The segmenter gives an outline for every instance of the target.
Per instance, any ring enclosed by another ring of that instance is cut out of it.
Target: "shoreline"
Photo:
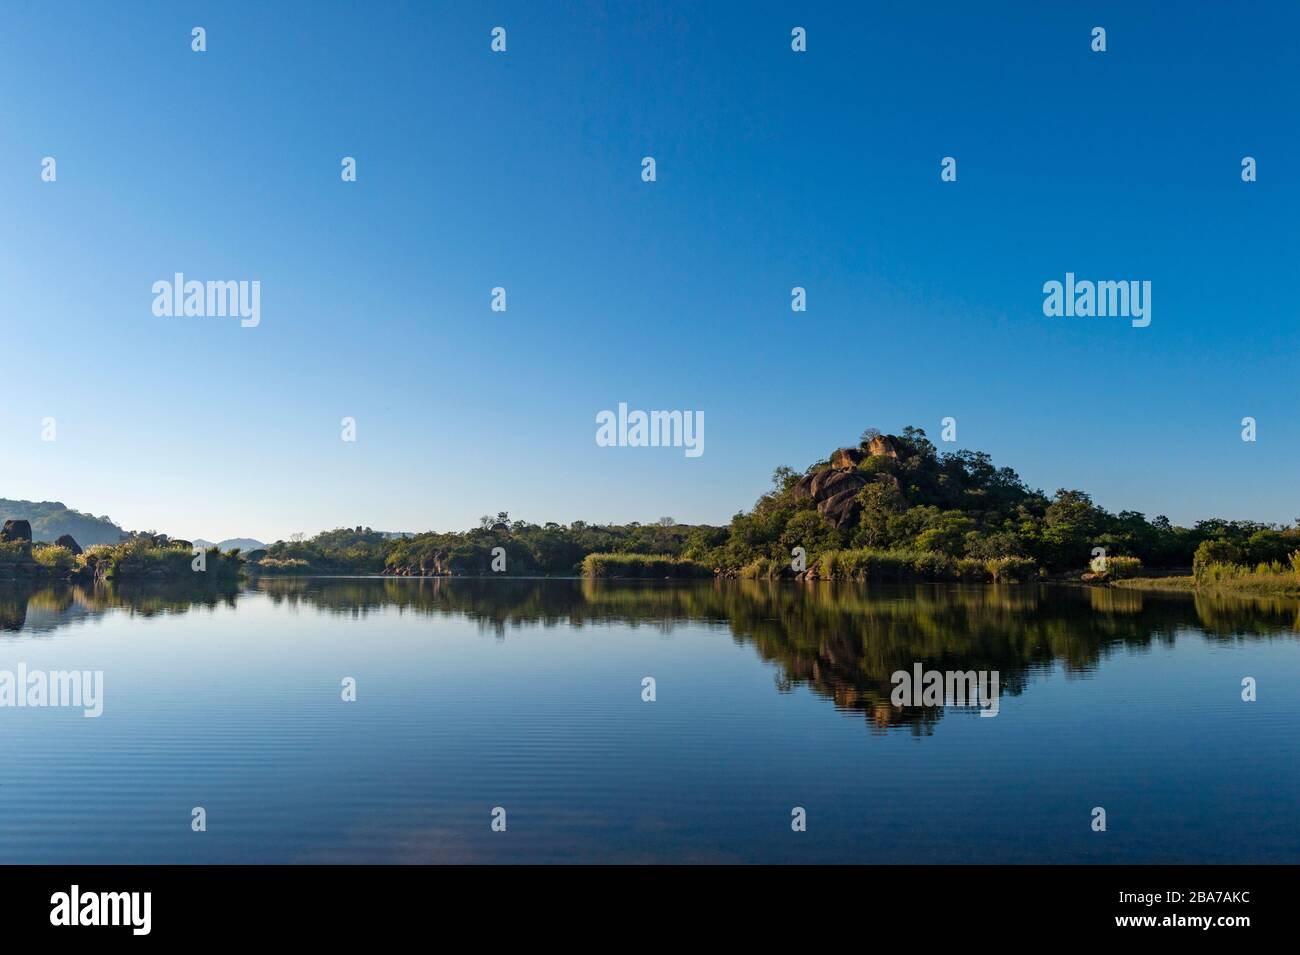
[[[0,588],[37,588],[55,586],[100,588],[116,586],[209,589],[213,587],[256,588],[262,581],[356,580],[363,581],[508,581],[527,582],[546,581],[660,584],[747,583],[788,583],[794,585],[856,585],[864,587],[979,587],[1024,589],[1035,586],[1064,587],[1098,591],[1121,590],[1142,594],[1202,596],[1219,598],[1300,600],[1300,584],[1245,578],[1235,586],[1232,581],[1197,585],[1193,576],[1175,574],[1110,581],[1051,575],[1025,581],[1005,581],[934,579],[867,579],[856,577],[787,576],[750,578],[724,572],[701,577],[468,574],[419,575],[314,573],[296,574],[262,574],[244,571],[236,577],[187,574],[183,576],[123,575],[108,578],[81,574],[0,576]]]
[[[1198,583],[1193,575],[1181,576],[1151,577],[1133,578],[1114,582],[1110,585],[1119,588],[1144,592],[1174,592],[1222,596],[1269,598],[1274,597],[1300,598],[1300,579],[1272,579],[1266,575],[1248,576]]]

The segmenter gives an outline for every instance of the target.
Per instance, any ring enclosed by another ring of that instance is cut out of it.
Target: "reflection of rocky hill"
[[[778,687],[806,686],[844,710],[860,712],[876,726],[908,725],[922,733],[944,715],[941,707],[894,708],[889,701],[892,674],[920,662],[926,670],[997,670],[1003,696],[1023,693],[1035,670],[1059,665],[1074,672],[1094,669],[1113,651],[1173,642],[1179,632],[1196,631],[1209,640],[1294,639],[1300,627],[1300,601],[1197,597],[1116,589],[1032,586],[914,585],[869,588],[853,584],[775,581],[632,582],[468,578],[382,579],[271,578],[258,581],[258,592],[278,605],[301,606],[358,618],[378,612],[465,616],[498,635],[529,626],[604,624],[651,626],[667,632],[686,622],[717,623],[778,668]],[[49,587],[35,591],[0,590],[0,630],[54,628],[78,617],[117,607],[146,615],[239,601],[239,592],[121,584],[116,587]]]
[[[942,717],[942,707],[896,709],[889,702],[892,673],[920,662],[929,670],[998,670],[1003,696],[1022,692],[1034,670],[1059,665],[1078,672],[1093,669],[1113,650],[1173,641],[1179,630],[1199,630],[1211,639],[1252,639],[1293,634],[1300,626],[1300,601],[1226,600],[1097,588],[923,585],[871,588],[848,584],[716,580],[698,584],[547,580],[486,580],[464,579],[323,581],[279,579],[259,583],[273,600],[314,605],[357,616],[391,606],[416,612],[462,614],[499,634],[529,624],[631,623],[668,630],[689,620],[726,624],[737,638],[780,667],[779,686],[805,685],[843,709],[860,711],[877,726],[911,724],[921,731]]]
[[[1199,630],[1212,640],[1291,635],[1300,627],[1300,601],[1265,601],[1201,598],[1101,588],[916,585],[874,589],[851,584],[716,580],[693,585],[597,581],[441,579],[398,581],[263,580],[259,586],[275,600],[317,604],[342,613],[361,614],[391,606],[420,612],[464,614],[498,633],[527,624],[553,625],[616,622],[670,629],[689,620],[726,624],[736,636],[780,668],[780,686],[805,685],[843,709],[860,711],[877,726],[911,724],[921,731],[942,717],[942,707],[897,709],[889,703],[892,673],[920,662],[929,670],[998,670],[1002,695],[1019,695],[1035,670],[1060,665],[1077,672],[1093,669],[1112,651],[1172,641],[1180,630]]]

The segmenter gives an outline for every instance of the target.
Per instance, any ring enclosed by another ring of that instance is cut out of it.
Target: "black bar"
[[[1229,942],[1284,928],[1292,916],[1293,866],[866,866],[833,867],[304,866],[8,867],[0,870],[0,910],[6,938],[188,942],[293,940],[322,942],[400,940],[422,930],[475,932],[485,944],[517,939],[539,943],[578,936],[679,945],[700,931],[770,942],[782,938],[814,945],[819,934],[827,944],[928,944],[937,940],[989,940],[1027,931],[1058,932],[1057,938],[1123,937],[1184,939],[1198,935]],[[74,884],[84,905],[87,893],[150,892],[148,934],[136,935],[127,912],[117,926],[51,925],[56,893],[69,894]],[[1154,919],[1154,924],[1118,924],[1131,918]],[[1186,921],[1212,919],[1208,927]]]

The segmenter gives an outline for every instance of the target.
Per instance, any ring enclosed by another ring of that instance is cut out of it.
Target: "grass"
[[[0,563],[28,563],[31,559],[31,545],[23,541],[2,541],[0,545]]]
[[[695,578],[712,576],[712,570],[705,565],[689,559],[663,555],[650,555],[626,553],[594,553],[586,556],[582,562],[583,575],[589,577],[617,577],[655,579],[668,578]]]
[[[745,565],[739,572],[739,577],[746,579],[775,579],[787,574],[789,570],[789,563],[784,563],[774,558],[764,558],[760,557]]]
[[[309,561],[298,558],[271,558],[267,557],[255,562],[254,566],[262,573],[269,574],[304,575],[310,573],[312,568]]]
[[[1004,583],[1032,580],[1038,576],[1038,567],[1033,561],[1018,557],[1004,557],[991,559],[955,558],[933,551],[842,549],[820,553],[811,563],[809,576],[814,578],[871,581],[911,581],[934,582],[957,581]],[[794,576],[789,562],[765,557],[755,559],[741,569],[738,576],[744,579],[771,579]]]
[[[1277,561],[1258,564],[1253,567],[1230,563],[1204,563],[1196,566],[1192,576],[1150,578],[1135,578],[1116,582],[1116,586],[1149,590],[1171,590],[1267,596],[1300,596],[1300,550],[1291,555],[1289,567]]]
[[[817,578],[888,582],[893,581],[919,581],[930,582],[963,581],[1004,583],[1029,581],[1038,578],[1038,565],[1026,558],[1008,556],[990,559],[956,558],[934,551],[844,549],[825,552],[819,556],[813,569]]]
[[[1099,575],[1108,581],[1116,581],[1135,577],[1142,571],[1142,563],[1140,559],[1128,556],[1114,556],[1095,559],[1089,567],[1095,575]]]
[[[68,549],[54,544],[35,544],[32,549],[32,557],[37,564],[49,570],[66,573],[77,567],[77,557]]]
[[[208,549],[202,554],[201,570],[195,568],[198,557],[191,548],[169,544],[154,544],[145,539],[137,539],[112,546],[104,576],[109,579],[147,578],[154,579],[210,580],[238,578],[243,562],[236,549],[224,554],[215,546]]]

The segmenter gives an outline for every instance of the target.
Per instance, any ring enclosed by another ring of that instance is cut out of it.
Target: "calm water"
[[[535,861],[1150,862],[1300,862],[1300,603],[1218,601],[1072,588],[959,586],[868,587],[746,582],[643,584],[568,581],[275,579],[232,593],[182,593],[155,588],[0,590],[0,670],[103,670],[104,715],[88,720],[79,709],[0,708],[0,862],[531,862]],[[934,670],[998,670],[1001,711],[992,719],[967,706],[893,707],[890,674],[919,662]],[[1258,680],[1258,702],[1241,701],[1241,679]],[[191,808],[206,808],[207,832],[191,832]],[[807,832],[791,831],[791,808],[807,810]],[[1107,809],[1107,832],[1090,830],[1094,806]],[[343,678],[356,678],[357,702],[341,701]],[[507,831],[491,831],[491,810],[505,807]],[[644,676],[656,679],[656,701],[642,702]]]

